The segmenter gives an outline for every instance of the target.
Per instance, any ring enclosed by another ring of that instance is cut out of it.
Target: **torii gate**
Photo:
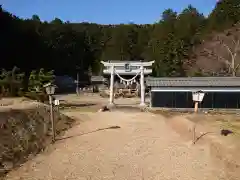
[[[148,69],[144,67],[151,67],[152,65],[155,61],[146,62],[136,61],[127,62],[129,61],[110,62],[107,62],[101,61],[102,64],[106,67],[108,68],[103,71],[104,74],[109,74],[111,75],[110,84],[110,90],[109,105],[113,105],[114,103],[114,94],[113,90],[114,86],[114,75],[116,74],[120,77],[119,73],[120,74],[126,74],[130,72],[136,75],[135,77],[130,80],[132,80],[136,78],[139,73],[140,75],[140,79],[141,97],[141,101],[140,106],[145,106],[145,89],[144,78],[144,74],[150,74],[152,73],[152,69]],[[126,67],[123,69],[121,68],[121,70],[115,67]],[[134,69],[130,68],[132,67],[136,67]],[[129,80],[124,80],[127,81],[131,81]]]

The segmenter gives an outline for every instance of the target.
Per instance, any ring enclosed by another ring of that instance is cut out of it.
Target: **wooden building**
[[[193,108],[194,105],[192,99],[192,92],[201,90],[206,93],[202,102],[199,106],[201,108],[211,109],[216,108],[229,108],[233,109],[240,108],[240,77],[196,77],[174,78],[153,78],[151,77],[146,79],[146,84],[150,89],[150,107],[177,108]]]

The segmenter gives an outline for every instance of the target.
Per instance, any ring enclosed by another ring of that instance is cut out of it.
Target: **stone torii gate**
[[[117,76],[121,78],[120,74],[123,75],[131,74],[136,76],[130,80],[124,80],[126,81],[130,81],[134,79],[140,74],[140,81],[141,97],[141,101],[140,106],[145,106],[145,89],[144,78],[144,74],[150,74],[152,73],[152,69],[145,67],[151,67],[152,65],[155,61],[146,62],[138,61],[133,61],[129,62],[127,61],[111,62],[107,62],[101,61],[102,64],[106,67],[103,71],[104,74],[110,74],[110,90],[109,105],[113,105],[114,103],[114,79],[115,73]],[[117,68],[119,67],[125,67],[123,68]]]

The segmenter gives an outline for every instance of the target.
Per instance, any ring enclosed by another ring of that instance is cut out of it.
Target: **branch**
[[[232,40],[235,45],[237,44],[235,40],[234,39]]]
[[[226,48],[230,54],[232,58],[233,59],[234,59],[234,55],[230,48],[229,49],[229,45],[228,47],[224,42],[223,45],[225,48],[226,46]]]
[[[236,48],[237,47],[239,46],[239,40],[237,40],[237,43],[234,39],[232,40]]]
[[[233,42],[235,46],[234,48],[234,52],[232,52],[230,48],[229,49],[229,45],[228,47],[224,42],[223,44],[227,49],[231,56],[232,60],[232,62],[231,67],[233,72],[235,73],[239,65],[238,64],[236,68],[235,65],[235,61],[237,54],[239,46],[239,40],[237,40],[237,43],[233,38]]]
[[[238,68],[240,64],[236,64],[238,65],[234,68],[235,73]]]
[[[236,55],[239,49],[240,51],[239,46],[240,41],[239,40],[236,42],[233,40],[235,44],[235,53]]]

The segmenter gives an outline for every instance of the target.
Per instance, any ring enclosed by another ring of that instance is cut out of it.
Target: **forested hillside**
[[[211,75],[212,69],[214,68],[215,75],[219,75],[218,71],[223,69],[226,76],[231,70],[227,71],[229,65],[224,61],[214,60],[213,56],[219,58],[216,50],[214,53],[212,47],[218,47],[213,44],[219,42],[221,46],[222,41],[219,38],[218,34],[234,39],[233,43],[238,41],[237,37],[238,31],[231,33],[232,28],[236,29],[237,23],[240,19],[240,0],[223,0],[218,2],[214,10],[208,17],[204,17],[198,10],[191,6],[188,7],[178,14],[170,9],[165,10],[159,18],[159,23],[140,25],[134,24],[106,25],[83,23],[78,23],[64,22],[56,17],[52,22],[43,22],[38,15],[33,15],[31,19],[20,19],[0,7],[0,40],[1,68],[10,69],[16,66],[28,75],[33,70],[43,68],[47,70],[54,70],[55,74],[60,75],[75,75],[77,70],[83,74],[79,77],[86,77],[90,74],[101,74],[101,69],[100,60],[155,60],[154,71],[154,76],[176,76],[199,75]],[[206,68],[210,61],[212,67]],[[228,53],[224,58],[228,61]],[[203,53],[207,54],[202,58]]]

